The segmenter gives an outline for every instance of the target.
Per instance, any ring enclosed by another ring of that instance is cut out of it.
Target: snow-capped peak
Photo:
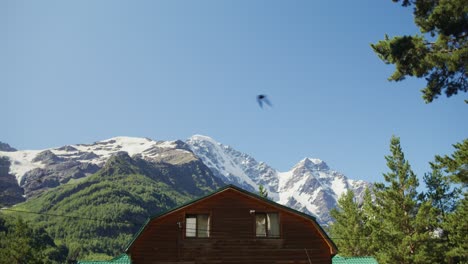
[[[157,141],[146,138],[130,137],[115,137],[89,144],[79,144],[41,150],[24,150],[12,152],[0,151],[0,156],[7,156],[11,161],[9,172],[17,178],[19,184],[28,184],[28,178],[33,180],[41,175],[61,177],[68,174],[61,172],[66,167],[80,178],[93,173],[103,166],[109,157],[120,152],[126,152],[130,156],[136,155],[140,158],[153,162],[165,162],[177,164],[199,158],[219,178],[226,183],[234,184],[252,192],[257,191],[260,184],[266,188],[270,199],[303,212],[317,216],[322,223],[328,223],[331,219],[328,211],[335,206],[340,195],[351,189],[355,191],[357,197],[360,197],[369,184],[362,181],[356,181],[348,179],[341,173],[331,170],[323,160],[316,158],[304,158],[290,170],[286,172],[279,172],[263,162],[258,162],[254,158],[231,147],[220,143],[210,137],[202,135],[195,135],[184,141]]]
[[[164,149],[172,149],[177,148],[177,141],[156,141],[148,138],[130,137],[126,137],[120,136],[96,142],[92,144],[78,145],[71,145],[80,151],[91,151],[96,154],[102,156],[108,157],[113,154],[117,152],[122,151],[127,152],[131,156],[138,154],[148,155],[149,151],[155,148]]]
[[[330,169],[326,163],[323,160],[315,158],[305,158],[303,159],[293,167],[293,170],[300,168],[305,168],[309,170],[321,170],[325,171]]]
[[[194,153],[213,171],[215,175],[230,183],[234,183],[241,186],[255,189],[257,189],[258,185],[249,175],[245,173],[245,168],[246,164],[250,164],[252,161],[250,157],[234,150],[228,146],[220,143],[209,137],[201,135],[194,135],[186,141],[186,142]]]
[[[324,163],[324,161],[320,159],[316,158],[311,158],[307,157],[303,159],[298,163],[310,163],[310,162],[315,164],[319,164]]]
[[[351,189],[356,191],[358,197],[364,185],[356,184],[354,180],[349,180],[341,173],[331,170],[323,160],[316,158],[304,158],[289,171],[285,172],[280,172],[261,162],[258,162],[253,158],[230,147],[217,142],[209,137],[197,135],[190,138],[186,142],[194,153],[219,177],[228,183],[237,185],[251,191],[257,191],[260,184],[266,187],[270,198],[275,201],[303,212],[317,216],[322,223],[328,223],[331,219],[328,211],[336,206],[337,200],[346,190]]]
[[[139,155],[143,158],[160,160],[172,155],[169,151],[194,155],[187,149],[181,148],[177,141],[155,141],[148,138],[130,137],[119,136],[99,141],[89,144],[84,144],[68,145],[57,148],[51,148],[43,150],[24,150],[13,152],[4,152],[0,151],[0,156],[6,156],[12,161],[9,172],[16,177],[19,184],[26,173],[34,169],[40,169],[44,168],[52,163],[68,161],[73,161],[88,164],[93,164],[100,165],[104,164],[109,157],[119,152],[126,152],[130,156]]]
[[[203,141],[208,142],[212,144],[220,144],[220,143],[216,141],[212,138],[204,135],[196,134],[192,136],[187,140],[190,141]]]
[[[126,152],[131,156],[135,154],[140,153],[145,150],[156,145],[157,142],[147,138],[129,137],[114,137],[109,139],[96,142],[91,145],[99,146],[92,151],[98,154],[98,153],[105,154],[109,154],[107,152],[113,153],[116,151],[122,151]],[[85,149],[80,149],[80,146],[75,146],[78,149],[83,150]]]

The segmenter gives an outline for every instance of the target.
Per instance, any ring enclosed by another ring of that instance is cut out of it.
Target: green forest
[[[197,164],[178,166],[167,164],[152,164],[126,156],[112,157],[100,171],[84,179],[58,187],[15,207],[3,211],[0,215],[0,263],[73,263],[77,260],[96,260],[109,259],[123,252],[133,237],[149,218],[216,189],[221,186],[200,177],[202,171],[197,169]],[[180,170],[187,170],[187,166],[195,173],[184,179]]]

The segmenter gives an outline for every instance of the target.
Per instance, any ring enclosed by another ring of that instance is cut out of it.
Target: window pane
[[[264,214],[256,214],[256,236],[259,237],[265,237],[266,235],[266,215]]]
[[[198,233],[198,237],[209,237],[209,225],[210,220],[209,215],[198,215],[197,218],[198,225],[197,228]]]
[[[186,219],[186,237],[196,237],[196,232],[197,220],[196,216],[187,216]]]
[[[278,237],[280,236],[279,223],[279,217],[277,213],[269,213],[268,215],[267,213],[268,221],[268,236],[271,237]]]

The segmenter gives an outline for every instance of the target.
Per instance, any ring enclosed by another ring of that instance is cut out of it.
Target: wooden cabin
[[[232,185],[229,185],[211,194],[150,219],[135,237],[126,250],[133,264],[195,264],[204,263],[208,264],[221,263],[266,263],[289,263],[320,264],[332,263],[332,258],[337,252],[336,246],[318,224],[315,218],[256,195]]]

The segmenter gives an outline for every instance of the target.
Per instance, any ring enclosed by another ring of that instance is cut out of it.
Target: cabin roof
[[[318,223],[315,217],[304,213],[283,205],[277,203],[271,200],[254,193],[245,190],[232,184],[229,184],[209,194],[199,198],[195,199],[184,204],[169,210],[153,216],[149,218],[136,234],[127,246],[125,252],[129,253],[128,252],[131,246],[144,231],[148,226],[150,222],[156,219],[172,213],[179,210],[191,205],[202,201],[203,200],[211,197],[230,189],[237,191],[251,197],[262,201],[284,210],[303,217],[313,222],[319,232],[325,240],[330,246],[332,255],[335,255],[337,251],[337,247],[320,225]]]
[[[344,257],[337,255],[332,258],[332,264],[378,264],[377,260],[374,258],[369,256],[359,257]]]
[[[127,254],[122,254],[116,257],[111,260],[107,261],[78,261],[77,264],[129,264],[132,262]]]

